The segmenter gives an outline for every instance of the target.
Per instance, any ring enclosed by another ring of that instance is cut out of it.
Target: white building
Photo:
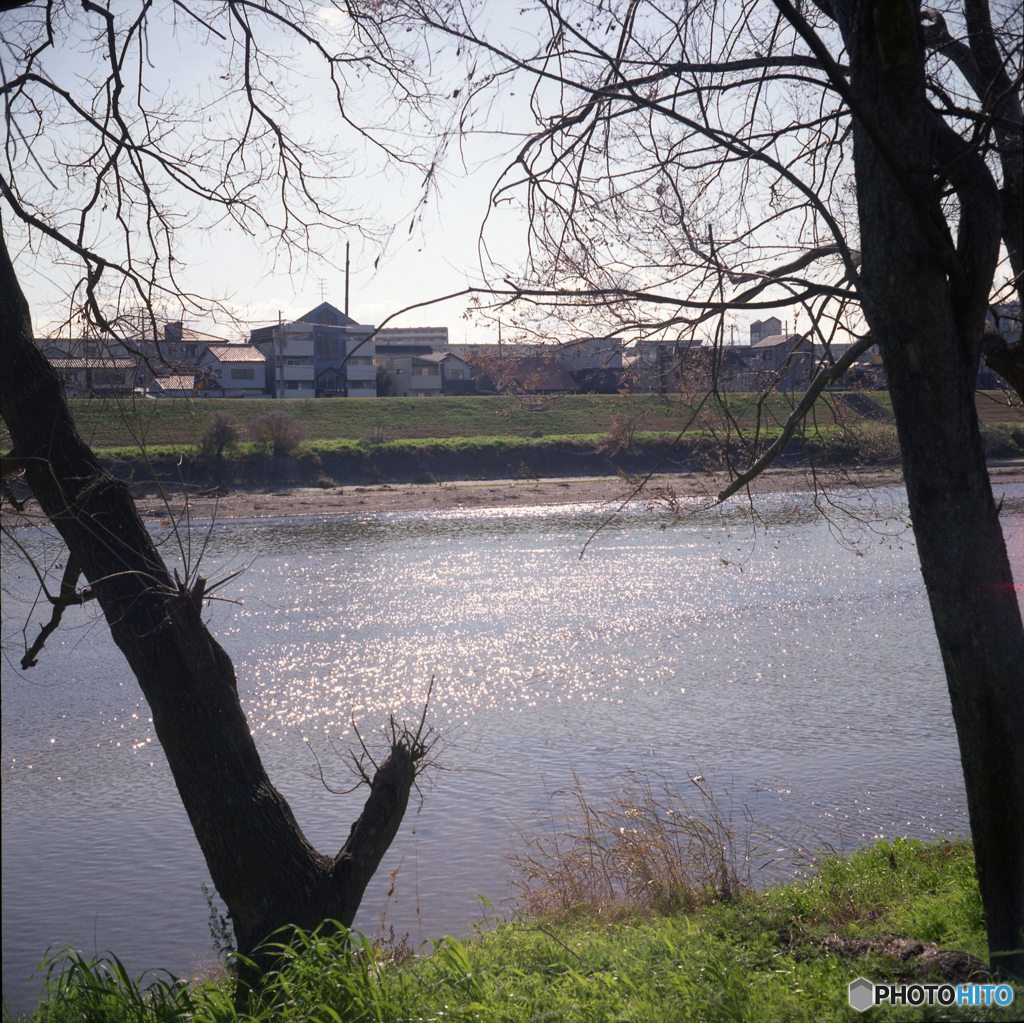
[[[315,397],[314,350],[313,332],[309,324],[295,322],[272,328],[271,338],[263,339],[261,331],[253,331],[251,335],[254,344],[265,357],[268,377],[267,384],[269,393],[278,398]]]
[[[764,339],[752,345],[749,350],[743,352],[754,378],[749,389],[756,390],[759,384],[771,383],[785,390],[793,390],[808,384],[815,371],[815,360],[814,345],[808,338],[798,334],[778,334]]]
[[[378,355],[377,362],[388,376],[392,393],[396,397],[426,397],[439,396],[442,392],[442,379],[439,364],[428,356],[406,355]]]
[[[248,397],[263,396],[266,391],[266,357],[256,346],[240,344],[211,344],[199,359],[200,372],[206,384],[205,390],[223,397]]]
[[[402,349],[394,354],[427,354],[448,347],[449,337],[448,327],[391,327],[377,329],[375,337],[376,345],[379,353],[384,354],[387,349]]]
[[[435,363],[438,367],[441,375],[442,393],[447,394],[461,394],[472,393],[474,389],[471,367],[462,357],[452,351],[438,352],[422,357],[427,361]]]
[[[462,358],[450,352],[439,352],[423,355],[393,354],[378,354],[376,361],[388,376],[393,394],[397,397],[429,397],[452,393],[460,394],[471,393],[473,388],[470,367]]]

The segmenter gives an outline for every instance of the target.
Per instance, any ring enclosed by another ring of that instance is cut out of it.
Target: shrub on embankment
[[[539,438],[484,437],[385,441],[381,443],[338,441],[306,443],[293,457],[275,458],[245,448],[223,459],[208,459],[192,452],[156,450],[143,459],[126,450],[102,453],[106,465],[117,476],[138,481],[155,479],[190,484],[219,484],[243,486],[278,485],[330,485],[454,480],[614,475],[619,472],[695,471],[708,466],[708,445],[701,442],[675,446],[671,440],[654,437],[637,441],[627,449],[612,453],[605,447],[605,436],[543,437]]]
[[[847,1006],[847,984],[860,975],[875,981],[959,982],[986,978],[979,960],[986,940],[970,845],[944,843],[926,846],[897,840],[892,846],[881,842],[847,859],[825,860],[812,880],[734,897],[684,915],[589,916],[565,920],[535,918],[502,925],[467,942],[446,938],[412,956],[407,945],[378,947],[357,935],[323,933],[302,937],[246,1013],[237,1012],[227,979],[187,985],[165,976],[147,996],[116,961],[90,962],[75,954],[56,964],[46,1002],[34,1018],[39,1023],[79,1020],[143,1023],[187,1019],[194,1023],[230,1021],[404,1021],[410,1023],[449,1021],[640,1021],[644,1023],[849,1020],[861,1018]],[[873,1008],[871,1020],[1009,1019],[1012,1009]],[[1024,995],[1017,987],[1015,1009]]]

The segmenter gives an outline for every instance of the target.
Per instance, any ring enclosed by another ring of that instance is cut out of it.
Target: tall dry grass
[[[524,850],[513,857],[514,881],[520,910],[527,916],[563,916],[639,911],[662,914],[690,911],[713,902],[727,900],[750,888],[750,863],[759,843],[748,807],[734,808],[728,793],[720,798],[700,775],[690,780],[686,793],[667,781],[630,772],[621,794],[603,807],[591,801],[575,773],[562,820],[554,821],[551,832],[522,835]]]

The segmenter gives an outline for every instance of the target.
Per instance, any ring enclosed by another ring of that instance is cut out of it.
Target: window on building
[[[330,336],[317,336],[316,341],[316,358],[320,361],[333,361],[339,359],[339,338]]]
[[[125,375],[123,371],[111,369],[93,369],[93,385],[109,387],[125,385]]]
[[[231,368],[231,378],[237,380],[255,380],[255,366],[236,366]]]

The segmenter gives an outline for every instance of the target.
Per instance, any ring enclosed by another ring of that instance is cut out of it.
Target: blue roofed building
[[[250,342],[265,355],[267,362],[267,390],[276,397],[377,397],[376,380],[374,326],[358,323],[330,303],[324,302],[294,321],[255,329],[250,334]]]

